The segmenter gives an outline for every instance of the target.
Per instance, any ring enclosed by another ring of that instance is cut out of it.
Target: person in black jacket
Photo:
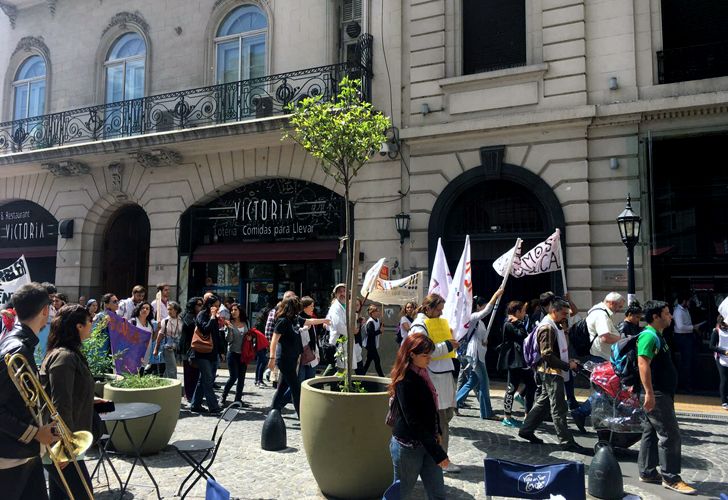
[[[625,319],[618,326],[618,331],[626,337],[638,335],[642,332],[642,328],[640,324],[643,314],[642,308],[638,301],[632,301],[625,311]]]
[[[200,374],[198,382],[193,395],[190,407],[190,411],[202,413],[206,411],[202,407],[203,396],[207,403],[209,413],[216,414],[220,413],[221,409],[214,391],[214,365],[221,351],[219,330],[218,311],[220,301],[217,296],[213,295],[206,298],[202,309],[195,319],[195,325],[204,339],[211,339],[213,345],[211,352],[202,352],[191,349],[194,354],[193,361],[197,364]]]
[[[193,396],[199,377],[199,371],[197,367],[192,365],[189,359],[189,354],[193,333],[194,335],[196,315],[202,310],[203,302],[202,297],[193,297],[187,302],[184,314],[182,316],[182,328],[179,346],[179,352],[182,360],[183,370],[184,393],[187,401],[191,403]]]
[[[30,283],[19,288],[13,295],[13,304],[19,323],[0,340],[0,483],[3,489],[3,498],[8,500],[25,499],[48,499],[42,463],[40,457],[40,444],[49,445],[59,440],[54,434],[55,424],[49,424],[39,427],[10,378],[4,355],[19,353],[25,356],[32,371],[37,375],[38,371],[34,358],[34,351],[38,341],[38,333],[47,323],[50,304],[47,290],[38,283]]]
[[[437,393],[430,379],[427,368],[430,362],[435,346],[429,337],[421,333],[415,333],[409,335],[403,340],[390,376],[392,381],[389,387],[389,394],[393,397],[392,408],[394,419],[390,449],[394,470],[394,479],[400,481],[400,497],[404,500],[409,498],[419,475],[422,480],[426,493],[431,500],[442,500],[446,498],[443,475],[443,471],[450,463],[447,454],[441,445],[442,434],[438,413]]]
[[[369,318],[366,322],[364,328],[366,335],[364,342],[364,346],[367,350],[367,360],[362,370],[362,374],[366,374],[373,360],[377,375],[384,378],[384,374],[381,366],[381,362],[378,350],[381,332],[381,313],[377,305],[371,303],[368,308]]]
[[[526,316],[526,309],[528,304],[520,301],[510,301],[507,306],[508,318],[504,325],[504,339],[500,349],[497,368],[501,370],[506,370],[508,374],[507,390],[504,396],[504,411],[505,417],[502,424],[508,427],[520,427],[521,423],[512,418],[512,411],[513,403],[518,387],[522,381],[525,385],[525,392],[524,396],[526,412],[530,411],[533,405],[536,388],[533,370],[528,367],[523,356],[523,346],[527,333],[523,320]]]
[[[715,353],[716,365],[719,372],[720,382],[720,390],[721,404],[722,408],[728,410],[728,324],[723,317],[719,315],[717,319],[717,323],[715,328],[711,334],[709,347],[711,351]]]

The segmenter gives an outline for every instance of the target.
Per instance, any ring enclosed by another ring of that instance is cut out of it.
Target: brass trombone
[[[55,433],[61,439],[48,449],[48,456],[53,463],[70,499],[75,500],[71,490],[62,472],[61,464],[69,461],[73,463],[87,493],[89,500],[93,500],[93,495],[82,473],[76,457],[86,451],[93,444],[93,436],[89,431],[83,431],[71,432],[58,413],[50,398],[43,388],[38,377],[31,368],[25,356],[20,353],[5,355],[5,360],[10,378],[16,387],[39,428],[44,425],[44,414],[48,412],[50,421],[56,424]]]

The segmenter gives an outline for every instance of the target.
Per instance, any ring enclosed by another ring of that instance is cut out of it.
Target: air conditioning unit
[[[155,126],[156,132],[164,132],[174,130],[175,126],[175,119],[174,112],[166,110],[160,113],[160,117]]]
[[[362,7],[362,0],[343,0],[342,5],[341,14],[340,31],[341,57],[343,62],[354,62],[356,55],[356,51],[357,39],[363,30],[362,25],[362,18],[363,14]]]

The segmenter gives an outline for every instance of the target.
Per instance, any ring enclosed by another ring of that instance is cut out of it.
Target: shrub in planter
[[[142,454],[152,454],[158,452],[167,445],[174,431],[179,416],[180,402],[180,381],[152,376],[128,375],[121,379],[107,383],[104,387],[104,398],[119,403],[145,402],[159,404],[161,408],[152,427],[148,438],[142,449]],[[137,445],[142,441],[147,430],[152,416],[127,422],[128,429]],[[133,449],[120,423],[111,437],[114,448],[119,451],[126,453],[133,453]],[[114,423],[108,423],[107,426],[110,432]]]

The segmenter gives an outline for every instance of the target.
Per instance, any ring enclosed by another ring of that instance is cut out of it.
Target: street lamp
[[[400,242],[401,246],[404,242],[404,239],[410,235],[409,227],[410,223],[410,215],[401,211],[400,213],[395,215],[395,221],[396,229],[400,236]]]
[[[628,193],[627,204],[623,212],[617,217],[617,221],[622,241],[627,249],[628,290],[627,305],[631,303],[636,299],[635,294],[634,246],[638,243],[641,226],[641,217],[633,212],[631,205],[631,197]]]

